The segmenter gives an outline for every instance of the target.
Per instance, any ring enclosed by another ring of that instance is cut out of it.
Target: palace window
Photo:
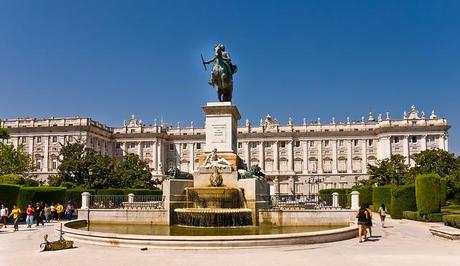
[[[285,141],[281,141],[280,143],[280,147],[283,148],[287,147],[286,146],[286,142]]]
[[[201,143],[197,143],[196,145],[196,149],[199,150],[201,149]]]
[[[394,136],[396,137],[393,137],[393,143],[399,143],[400,140],[398,136]]]
[[[327,147],[329,147],[329,140],[325,140],[324,142],[324,146]]]
[[[314,147],[315,144],[314,141],[310,141],[309,144],[310,147]]]
[[[264,147],[266,148],[270,148],[272,143],[270,142],[264,142]]]
[[[339,173],[346,173],[347,169],[347,160],[344,158],[339,158],[338,161],[338,169],[337,169]]]
[[[129,142],[128,144],[128,148],[135,148],[136,144],[133,142]]]
[[[52,138],[52,142],[55,143],[57,142],[57,136],[53,136]]]
[[[37,144],[38,143],[41,143],[41,136],[38,136],[36,139]]]
[[[22,137],[21,140],[21,141],[23,144],[26,143],[26,137]]]
[[[435,138],[434,136],[428,136],[426,139],[428,143],[434,142]]]
[[[368,141],[368,145],[371,146],[373,146],[373,139],[369,139]]]
[[[36,162],[36,166],[37,170],[41,170],[42,166],[41,168],[42,162],[41,160],[37,160]]]
[[[352,161],[352,169],[353,173],[361,173],[361,166],[362,166],[361,162],[361,158],[354,158]]]
[[[300,141],[295,141],[295,147],[300,147]]]
[[[169,149],[170,151],[174,151],[175,149],[175,148],[174,144],[170,143],[172,144],[169,144]]]
[[[411,136],[410,139],[411,143],[417,143],[417,136]]]
[[[57,168],[57,159],[53,159],[52,162],[52,170],[58,169]]]
[[[359,140],[355,139],[354,141],[353,139],[353,144],[355,147],[359,145]]]
[[[143,148],[150,148],[151,146],[151,142],[147,142],[143,143]]]
[[[338,145],[340,146],[338,147],[343,147],[344,145],[344,140],[339,140]]]
[[[251,146],[250,144],[251,148],[257,148],[257,144],[258,143],[254,142],[249,143],[251,144]]]
[[[238,148],[241,149],[242,147],[242,143],[240,141],[238,144]]]
[[[182,149],[187,149],[187,144],[185,143],[182,144]]]

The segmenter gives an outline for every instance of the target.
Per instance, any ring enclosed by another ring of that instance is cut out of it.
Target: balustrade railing
[[[160,195],[134,195],[133,197],[128,195],[91,195],[89,208],[92,209],[164,209],[164,196]]]
[[[271,208],[280,209],[342,209],[349,208],[349,195],[341,194],[337,195],[336,202],[334,199],[334,195],[327,195],[311,194],[309,195],[274,195],[270,196],[270,204]]]

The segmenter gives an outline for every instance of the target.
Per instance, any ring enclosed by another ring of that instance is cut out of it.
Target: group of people
[[[27,228],[31,228],[34,222],[38,227],[41,223],[43,227],[46,221],[46,224],[52,220],[60,221],[63,217],[64,213],[67,220],[71,220],[73,217],[75,209],[74,205],[69,201],[65,209],[63,205],[59,203],[49,205],[42,202],[37,202],[34,207],[30,203],[27,207],[25,211]],[[13,204],[13,208],[10,213],[8,209],[4,204],[1,204],[0,215],[0,222],[6,229],[8,222],[8,218],[13,218],[14,231],[18,231],[19,227],[19,223],[21,216],[22,212],[20,208]]]
[[[367,240],[370,237],[372,237],[372,212],[369,207],[369,204],[365,204],[359,208],[356,214],[356,218],[358,219],[359,243],[360,241],[360,243]],[[380,208],[378,209],[378,213],[380,217],[382,228],[384,228],[384,224],[386,216],[387,211],[385,205],[381,204]],[[369,237],[368,236],[367,236],[369,233]]]

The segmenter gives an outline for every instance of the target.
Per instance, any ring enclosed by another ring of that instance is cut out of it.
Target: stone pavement
[[[43,227],[27,229],[22,224],[19,232],[12,232],[12,226],[0,230],[0,266],[19,265],[99,265],[134,265],[138,264],[147,265],[233,265],[332,265],[354,266],[377,265],[460,265],[460,241],[454,241],[432,236],[429,231],[429,227],[442,225],[438,223],[423,223],[406,220],[394,220],[388,219],[384,229],[380,229],[380,221],[374,218],[373,232],[376,237],[364,243],[358,243],[358,238],[333,243],[260,248],[209,250],[171,250],[149,249],[145,252],[138,249],[108,247],[76,243],[76,249],[51,252],[39,252],[39,245],[43,240],[43,235],[49,233],[49,240],[56,240],[57,236],[53,232],[53,224],[47,224]]]

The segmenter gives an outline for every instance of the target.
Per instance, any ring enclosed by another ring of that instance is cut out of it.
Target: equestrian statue
[[[225,46],[221,44],[217,44],[214,49],[215,53],[214,58],[208,61],[203,60],[205,59],[201,55],[202,62],[204,66],[205,70],[207,70],[206,65],[213,63],[213,65],[210,79],[208,82],[208,84],[216,88],[218,98],[220,102],[229,102],[232,100],[233,82],[233,76],[237,71],[237,66],[231,63],[231,59],[229,53],[225,50]]]

